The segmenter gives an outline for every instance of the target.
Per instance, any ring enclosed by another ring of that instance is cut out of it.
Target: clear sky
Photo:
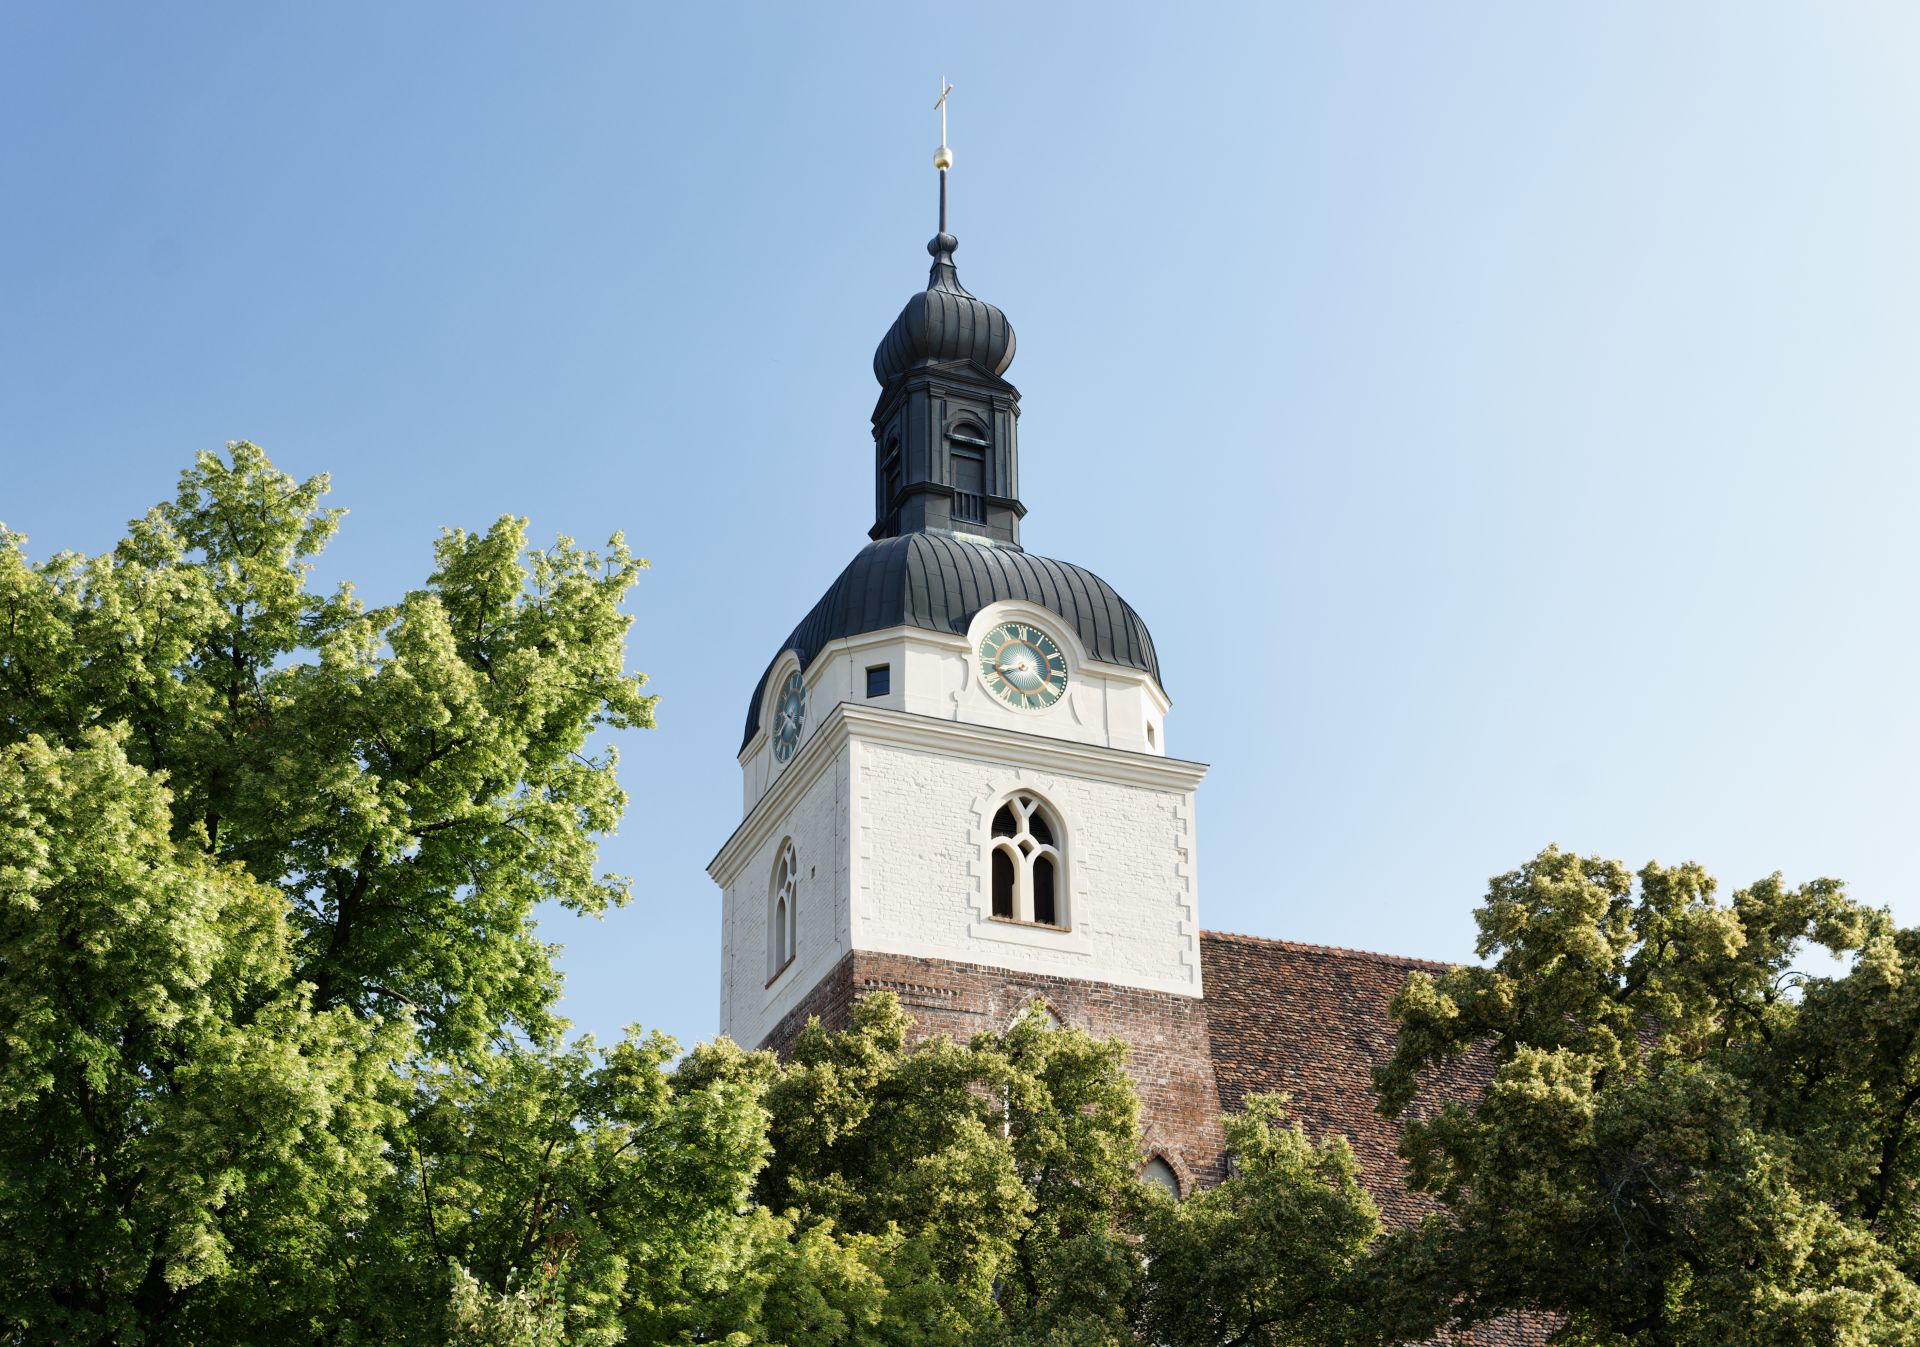
[[[1453,959],[1469,957],[1484,882],[1550,842],[1633,861],[1699,859],[1726,881],[1833,874],[1915,923],[1920,785],[1920,8],[1910,4],[730,5],[551,4],[87,5],[12,2],[0,19],[0,518],[48,551],[107,548],[201,448],[250,437],[296,475],[329,470],[349,518],[322,571],[386,602],[424,578],[438,529],[524,513],[538,536],[626,534],[655,565],[634,600],[633,665],[653,675],[662,728],[621,743],[633,810],[605,858],[637,879],[635,903],[598,924],[556,916],[574,1019],[603,1036],[634,1020],[698,1040],[717,1028],[718,896],[703,869],[740,817],[737,747],[749,691],[784,636],[862,542],[870,520],[871,350],[928,265],[937,80],[953,82],[953,220],[962,279],[1017,326],[1027,545],[1106,576],[1151,624],[1173,703],[1168,749],[1214,765],[1200,795],[1200,898],[1207,927]]]

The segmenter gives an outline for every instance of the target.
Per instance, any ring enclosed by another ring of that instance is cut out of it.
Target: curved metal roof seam
[[[781,655],[791,648],[805,670],[834,640],[897,627],[963,634],[977,613],[995,602],[1022,601],[1044,608],[1071,626],[1090,659],[1142,670],[1158,681],[1160,673],[1151,637],[1139,615],[1103,579],[1079,566],[1015,549],[944,535],[921,532],[874,541],[859,551],[797,626],[758,680],[748,711],[742,748],[760,728],[760,707],[771,672]]]

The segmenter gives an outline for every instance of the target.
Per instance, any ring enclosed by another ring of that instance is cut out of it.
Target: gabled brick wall
[[[847,956],[781,1023],[762,1045],[784,1051],[812,1014],[830,1027],[844,1027],[854,1000],[874,991],[892,991],[915,1019],[919,1036],[947,1035],[961,1042],[982,1031],[1004,1029],[1036,998],[1043,1000],[1062,1023],[1130,1044],[1127,1068],[1141,1100],[1144,1153],[1162,1155],[1181,1179],[1183,1190],[1216,1181],[1222,1172],[1224,1139],[1218,1121],[1221,1108],[1211,1060],[1206,1007],[1199,999],[1075,979],[918,957],[857,951]]]
[[[1399,1155],[1400,1125],[1378,1113],[1371,1072],[1391,1055],[1397,1037],[1389,1006],[1411,972],[1443,973],[1446,964],[1367,952],[1203,931],[1201,946],[1213,1064],[1223,1107],[1235,1112],[1252,1093],[1286,1093],[1290,1112],[1314,1139],[1343,1134],[1351,1145],[1361,1181],[1374,1198],[1389,1229],[1409,1225],[1439,1208],[1428,1196],[1407,1191]],[[1423,1083],[1408,1115],[1428,1116],[1446,1101],[1477,1099],[1490,1072],[1487,1060],[1468,1057]],[[1536,1347],[1547,1342],[1554,1324],[1541,1316],[1516,1314],[1443,1340],[1455,1347]]]
[[[1429,1198],[1406,1191],[1398,1153],[1399,1127],[1376,1112],[1371,1073],[1392,1051],[1396,1033],[1387,1007],[1412,970],[1443,972],[1445,964],[1349,950],[1209,932],[1200,936],[1206,1000],[946,960],[856,951],[843,957],[759,1046],[784,1051],[812,1015],[831,1027],[844,1027],[855,1000],[876,990],[892,991],[915,1019],[917,1036],[946,1035],[962,1041],[981,1031],[1003,1029],[1036,997],[1046,1002],[1060,1022],[1130,1043],[1128,1067],[1140,1096],[1145,1154],[1163,1154],[1181,1178],[1183,1191],[1218,1181],[1226,1165],[1219,1114],[1238,1110],[1250,1093],[1286,1093],[1294,1116],[1313,1137],[1347,1136],[1362,1179],[1390,1228],[1409,1224],[1436,1208]],[[1540,1347],[1554,1325],[1539,1316],[1513,1316],[1443,1340],[1452,1347]],[[1486,1077],[1487,1064],[1470,1060],[1422,1090],[1411,1110],[1418,1116],[1450,1098],[1476,1097]]]

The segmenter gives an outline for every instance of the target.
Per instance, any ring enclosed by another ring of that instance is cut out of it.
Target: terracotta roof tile
[[[1202,967],[1214,1068],[1223,1110],[1237,1113],[1250,1093],[1284,1093],[1290,1097],[1289,1110],[1311,1136],[1345,1135],[1351,1145],[1361,1180],[1375,1199],[1388,1227],[1404,1226],[1437,1209],[1431,1198],[1407,1191],[1398,1150],[1400,1127],[1377,1113],[1371,1073],[1391,1055],[1396,1033],[1388,1005],[1413,971],[1444,972],[1450,965],[1431,961],[1227,933],[1201,933]],[[1425,1117],[1446,1100],[1476,1098],[1488,1073],[1487,1061],[1470,1057],[1424,1082],[1408,1114]],[[1446,1340],[1464,1347],[1534,1347],[1547,1342],[1552,1322],[1535,1316],[1510,1316]]]
[[[1314,1137],[1339,1134],[1349,1138],[1361,1177],[1390,1225],[1407,1225],[1435,1208],[1429,1199],[1406,1191],[1398,1153],[1400,1127],[1377,1113],[1371,1073],[1390,1056],[1396,1038],[1388,1004],[1412,971],[1444,972],[1446,964],[1352,950],[1206,931],[1202,936],[1202,963],[1214,1064],[1223,1110],[1238,1111],[1249,1093],[1286,1093],[1294,1115]],[[1449,1097],[1472,1097],[1481,1076],[1468,1069],[1422,1089],[1413,1110],[1422,1114]]]

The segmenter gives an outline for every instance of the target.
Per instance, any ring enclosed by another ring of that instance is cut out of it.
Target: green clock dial
[[[1054,705],[1064,693],[1068,680],[1066,659],[1056,643],[1046,632],[1031,623],[1015,620],[996,625],[981,640],[978,650],[981,679],[990,693],[1016,709],[1043,709]]]
[[[804,725],[807,708],[807,696],[801,672],[795,671],[789,675],[775,703],[772,731],[774,753],[778,762],[785,763],[792,757],[798,746]]]

